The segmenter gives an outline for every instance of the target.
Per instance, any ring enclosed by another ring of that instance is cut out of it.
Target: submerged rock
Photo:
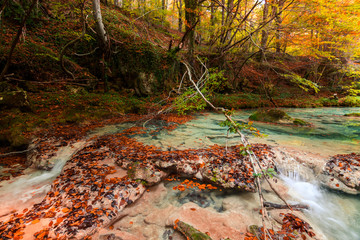
[[[188,238],[186,239],[195,240],[213,240],[208,235],[202,232],[201,232],[190,225],[182,221],[179,221],[179,220],[175,222],[175,224],[174,228],[179,231],[185,236]]]
[[[261,109],[252,114],[249,118],[250,120],[257,121],[272,123],[288,125],[303,126],[311,126],[311,124],[303,120],[295,118],[295,119],[291,117],[284,111],[280,109]]]
[[[343,116],[354,117],[360,117],[360,113],[348,113],[350,114],[346,114]]]

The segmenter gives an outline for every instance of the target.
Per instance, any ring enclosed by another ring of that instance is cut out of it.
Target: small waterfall
[[[289,194],[295,199],[302,203],[309,205],[310,208],[307,213],[312,222],[327,236],[329,240],[351,240],[360,239],[360,235],[359,228],[359,218],[358,209],[359,205],[353,197],[342,194],[329,191],[320,187],[319,183],[315,180],[312,182],[303,181],[301,176],[300,176],[295,169],[292,173],[287,175],[281,174],[280,177],[289,187]]]
[[[0,216],[5,215],[9,213],[13,210],[19,210],[19,204],[24,208],[33,204],[41,201],[47,192],[50,190],[52,181],[60,174],[64,166],[69,159],[78,151],[83,148],[86,143],[85,141],[81,141],[69,146],[62,147],[58,150],[54,160],[55,164],[51,171],[44,171],[34,170],[32,173],[21,176],[17,178],[12,182],[0,187]]]

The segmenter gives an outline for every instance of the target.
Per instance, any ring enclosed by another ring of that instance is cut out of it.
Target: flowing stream
[[[345,117],[344,114],[355,112],[360,112],[360,108],[314,108],[310,109],[284,109],[291,117],[303,119],[313,124],[313,128],[284,126],[262,123],[253,123],[260,131],[268,136],[263,138],[257,138],[249,136],[251,142],[258,142],[278,146],[284,146],[327,156],[356,152],[360,153],[360,118],[352,117]],[[280,175],[290,189],[289,194],[300,202],[310,205],[310,210],[306,213],[318,226],[330,240],[351,240],[360,239],[360,200],[359,195],[354,196],[324,189],[316,181],[308,182],[303,179],[295,169],[288,169]],[[222,115],[213,113],[205,113],[197,116],[197,118],[179,127],[170,133],[164,132],[152,137],[146,134],[137,137],[140,141],[160,147],[164,149],[171,148],[181,149],[205,147],[212,144],[239,144],[239,138],[235,135],[227,136],[226,130],[218,124],[225,119]],[[243,110],[237,112],[233,118],[239,121],[246,121],[254,110]]]
[[[350,117],[344,117],[344,113],[360,112],[360,108],[318,108],[314,109],[284,109],[290,116],[308,121],[314,124],[313,128],[283,126],[261,123],[254,124],[262,133],[268,135],[267,137],[257,138],[250,136],[250,141],[270,144],[270,145],[291,147],[309,152],[321,154],[325,156],[355,152],[359,152],[360,146],[360,118]],[[307,214],[330,239],[360,239],[360,214],[357,210],[360,206],[359,196],[352,196],[324,189],[319,186],[317,182],[306,182],[294,171],[283,172],[280,176],[290,189],[289,194],[300,202],[307,204],[311,207]],[[149,134],[141,134],[135,137],[140,141],[166,149],[177,149],[200,148],[215,144],[224,145],[238,144],[240,139],[235,135],[226,136],[227,132],[225,128],[219,126],[220,121],[224,120],[223,115],[212,113],[204,113],[196,116],[194,120],[180,126],[173,131],[161,130],[155,134],[150,133],[153,128],[161,129],[163,122],[147,123],[150,129]],[[0,216],[5,213],[1,209],[18,208],[19,204],[24,208],[39,201],[49,189],[51,181],[58,175],[68,159],[84,146],[85,142],[79,142],[74,148],[64,147],[57,154],[58,162],[51,172],[41,171],[29,172],[13,181],[7,182],[0,188]],[[90,134],[89,138],[96,135],[102,135],[120,132],[130,124],[105,126]],[[236,112],[234,119],[241,121],[247,121],[248,116],[255,110],[245,110]]]

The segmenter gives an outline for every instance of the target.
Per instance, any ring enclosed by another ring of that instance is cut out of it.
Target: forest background
[[[194,78],[200,80],[205,72],[209,76],[204,84],[204,92],[215,105],[228,108],[348,106],[360,106],[360,3],[356,0],[343,1],[287,0],[267,0],[263,1],[241,0],[179,0],[97,1],[75,0],[63,1],[21,0],[1,0],[0,5],[0,68],[1,72],[0,81],[0,143],[7,149],[26,149],[33,134],[55,126],[90,125],[105,119],[111,119],[131,113],[144,114],[159,111],[174,103],[173,111],[182,114],[205,108],[205,105],[190,87],[185,65],[190,66]]]

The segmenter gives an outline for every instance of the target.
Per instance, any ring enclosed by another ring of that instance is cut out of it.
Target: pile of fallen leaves
[[[211,184],[202,184],[198,182],[187,179],[183,180],[178,186],[173,187],[173,190],[185,191],[185,189],[194,188],[196,188],[200,190],[211,189],[209,190],[216,189],[218,188],[216,187]],[[196,180],[196,178],[193,179]]]
[[[358,169],[359,166],[360,168],[360,154],[352,153],[350,154],[344,154],[333,156],[329,162],[327,162],[326,166],[329,170],[329,172],[332,172],[332,168],[333,169],[336,167],[340,168],[340,170],[351,172]]]
[[[308,239],[307,237],[313,238],[315,234],[311,229],[309,224],[298,217],[291,213],[285,214],[281,213],[282,216],[284,216],[282,222],[281,230],[275,231],[272,229],[267,229],[267,231],[270,235],[272,240],[283,240],[300,239],[304,240]],[[246,235],[245,240],[260,240],[265,239],[264,234],[264,227],[258,227],[256,235],[247,231]]]
[[[80,236],[85,237],[88,233],[88,229],[92,229],[112,220],[126,205],[132,203],[133,199],[137,199],[145,189],[141,184],[126,177],[121,178],[115,177],[108,177],[116,172],[115,167],[108,165],[105,161],[109,158],[110,152],[101,149],[100,141],[95,143],[83,149],[67,163],[62,173],[53,183],[51,189],[47,194],[43,201],[35,205],[30,209],[25,209],[22,214],[14,213],[7,222],[0,222],[0,239],[22,239],[26,226],[38,224],[39,231],[34,234],[36,239],[65,239],[72,236]]]

